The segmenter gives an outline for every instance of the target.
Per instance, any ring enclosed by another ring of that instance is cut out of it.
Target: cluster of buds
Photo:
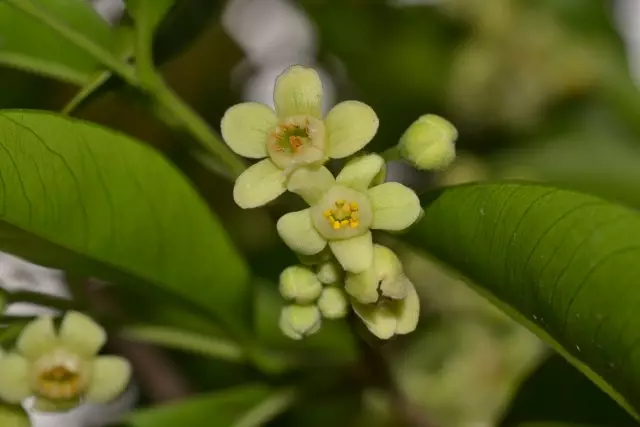
[[[346,316],[352,308],[371,332],[382,339],[414,331],[419,317],[419,300],[413,285],[402,272],[401,262],[389,248],[374,244],[372,230],[402,231],[414,224],[423,215],[419,199],[413,190],[397,182],[386,182],[386,162],[381,155],[358,153],[374,138],[380,121],[372,108],[358,101],[345,101],[334,106],[324,118],[321,114],[322,87],[318,74],[312,69],[294,65],[276,79],[274,95],[275,111],[263,104],[248,102],[231,107],[223,117],[221,127],[223,138],[232,150],[242,156],[260,160],[239,176],[234,187],[234,200],[242,208],[253,208],[265,205],[287,191],[297,194],[308,204],[309,208],[284,214],[277,222],[277,231],[284,242],[301,257],[314,261],[285,269],[280,278],[280,293],[290,303],[281,310],[280,326],[284,334],[294,339],[301,339],[319,330],[323,319],[336,319]],[[449,122],[437,116],[427,115],[417,120],[400,139],[398,150],[402,158],[421,170],[435,170],[445,168],[455,157],[456,130]],[[349,158],[344,167],[335,175],[324,165],[328,160]]]
[[[122,393],[130,381],[131,369],[129,362],[123,358],[115,356],[99,356],[98,353],[105,343],[106,335],[104,329],[89,317],[79,312],[69,311],[63,318],[59,328],[55,327],[53,318],[48,315],[42,316],[28,323],[19,335],[14,350],[0,354],[0,399],[8,405],[0,407],[0,425],[17,426],[29,426],[26,416],[19,406],[21,402],[30,397],[34,397],[34,410],[45,412],[55,412],[71,410],[83,402],[98,403],[107,403]]]

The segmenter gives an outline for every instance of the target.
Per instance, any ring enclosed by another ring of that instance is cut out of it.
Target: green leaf
[[[128,427],[202,427],[207,425],[219,427],[247,427],[262,426],[288,407],[295,397],[291,390],[281,390],[275,391],[260,385],[238,387],[230,390],[195,397],[178,403],[160,406],[155,408],[140,410],[129,416],[125,423]]]
[[[174,0],[127,0],[126,3],[128,11],[135,21],[136,44],[136,63],[140,79],[143,84],[147,83],[152,84],[158,79],[155,69],[153,58],[153,40],[156,30],[165,16],[174,4]]]
[[[553,354],[536,369],[521,385],[511,405],[500,426],[505,427],[518,427],[535,423],[545,423],[552,421],[558,425],[586,425],[637,426],[637,422],[618,405],[563,358],[557,354]]]
[[[59,21],[66,27],[81,34],[93,43],[107,51],[116,51],[122,44],[122,34],[108,25],[91,7],[88,1],[80,0],[36,0],[29,2],[22,0],[9,0],[0,3],[0,28],[2,28],[2,44],[0,44],[0,64],[16,67],[80,85],[88,83],[93,75],[101,69],[101,63],[82,48],[71,42],[57,31],[26,13],[24,8],[34,9]]]
[[[0,112],[0,249],[26,258],[38,263],[127,284],[148,285],[147,292],[165,292],[180,297],[239,332],[242,326],[241,314],[249,312],[251,295],[246,264],[236,251],[223,228],[183,175],[155,150],[128,137],[92,124],[47,113],[20,111]]]
[[[580,370],[615,399],[636,417],[640,406],[640,292],[636,292],[640,277],[640,214],[633,210],[610,203],[596,197],[543,186],[512,183],[495,183],[453,187],[431,195],[425,206],[425,215],[406,237],[409,242],[427,251],[465,276],[475,285],[475,289],[547,341]]]

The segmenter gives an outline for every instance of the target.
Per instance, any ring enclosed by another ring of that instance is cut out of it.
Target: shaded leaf
[[[618,405],[563,358],[556,353],[549,358],[524,381],[515,397],[509,410],[500,425],[504,427],[513,427],[541,423],[545,425],[586,425],[637,426],[636,421]]]
[[[11,111],[0,114],[1,232],[0,248],[39,263],[125,283],[152,285],[147,292],[163,291],[183,298],[237,330],[242,324],[241,314],[249,311],[250,292],[247,266],[234,249],[225,231],[181,173],[154,150],[125,136],[91,124],[46,113]]]
[[[406,237],[409,242],[431,253],[475,283],[475,289],[549,342],[582,372],[635,415],[640,407],[640,320],[638,313],[640,297],[637,287],[640,282],[640,215],[635,211],[605,201],[596,197],[543,186],[512,183],[495,183],[453,187],[431,195],[429,200],[425,199],[425,216]]]

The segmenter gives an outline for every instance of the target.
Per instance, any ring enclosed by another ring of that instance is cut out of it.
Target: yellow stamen
[[[328,209],[323,212],[323,216],[326,218],[328,218],[332,216],[331,210],[329,209]]]
[[[357,211],[358,209],[358,204],[356,202],[352,202],[351,201],[350,206],[351,211]]]

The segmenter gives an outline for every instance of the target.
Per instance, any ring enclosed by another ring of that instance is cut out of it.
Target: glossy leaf
[[[109,52],[114,52],[121,49],[124,35],[111,27],[93,10],[88,2],[83,0],[11,0],[0,2],[0,24],[2,39],[0,46],[0,64],[20,68],[80,85],[88,83],[93,75],[102,68],[98,60],[88,52],[40,21],[25,13],[25,9],[37,9],[51,18],[80,34],[92,43]]]
[[[640,214],[633,210],[610,203],[596,197],[550,187],[512,183],[495,183],[453,187],[431,195],[429,200],[425,199],[425,215],[406,237],[409,242],[429,252],[471,280],[477,290],[553,345],[559,352],[637,417],[640,406],[640,293],[638,289],[640,279]]]
[[[588,425],[628,427],[637,426],[637,422],[606,394],[598,388],[563,358],[557,354],[554,354],[545,361],[523,382],[515,396],[508,411],[500,425],[502,427],[515,427],[553,422],[559,426],[576,425]]]
[[[201,427],[207,425],[219,427],[251,427],[263,425],[286,408],[292,397],[291,391],[277,392],[260,385],[253,385],[239,387],[229,390],[194,397],[184,401],[149,409],[140,410],[129,416],[125,423],[126,427]]]
[[[250,292],[246,265],[235,250],[223,228],[182,174],[153,149],[121,134],[91,124],[46,113],[10,111],[0,113],[0,235],[0,249],[43,264],[113,280],[119,283],[151,284],[146,292],[163,291],[187,300],[231,326],[241,328],[240,314],[250,311]]]

